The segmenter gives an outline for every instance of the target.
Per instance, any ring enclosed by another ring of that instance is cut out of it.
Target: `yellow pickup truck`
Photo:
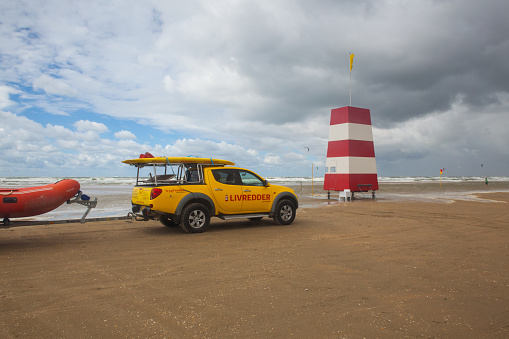
[[[264,217],[273,218],[278,224],[285,225],[291,224],[295,218],[298,205],[298,199],[293,190],[283,186],[273,185],[252,171],[234,166],[234,162],[218,159],[190,157],[146,157],[142,155],[137,159],[126,160],[122,162],[137,167],[137,175],[136,184],[132,192],[132,216],[138,220],[158,220],[164,225],[170,227],[180,225],[183,230],[189,233],[201,233],[208,229],[212,215],[224,220],[235,218],[246,218],[250,220],[258,220]]]

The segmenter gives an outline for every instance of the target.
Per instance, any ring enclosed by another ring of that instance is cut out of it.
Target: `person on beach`
[[[488,180],[486,176],[485,179],[485,186],[488,186]]]

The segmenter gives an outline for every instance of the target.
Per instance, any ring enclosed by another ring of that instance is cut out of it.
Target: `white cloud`
[[[3,109],[12,105],[16,103],[12,101],[9,99],[10,94],[16,94],[20,92],[8,86],[2,85],[0,85],[0,109]]]
[[[46,124],[46,128],[43,130],[46,137],[53,138],[57,140],[66,142],[71,141],[79,139],[78,138],[76,133],[68,129],[63,126],[59,125]]]
[[[279,165],[282,163],[279,155],[271,154],[266,154],[263,160],[264,163],[270,165]]]
[[[72,96],[76,95],[77,91],[74,89],[64,81],[62,79],[58,79],[45,74],[43,74],[36,78],[33,82],[33,89],[40,89],[44,90],[47,94],[51,95]]]
[[[390,168],[395,171],[391,166],[402,166],[422,175],[427,172],[436,171],[436,167],[448,167],[448,175],[474,175],[478,164],[487,162],[493,163],[506,163],[509,158],[509,140],[506,136],[506,126],[508,122],[509,102],[507,95],[501,95],[492,105],[488,106],[483,114],[472,113],[460,98],[455,102],[450,110],[418,118],[397,125],[391,128],[373,128],[373,134],[377,158],[382,168]],[[502,102],[501,108],[496,102]]]
[[[79,120],[74,123],[74,125],[78,132],[94,132],[100,134],[108,131],[108,128],[104,124],[86,120]]]
[[[137,139],[135,135],[131,132],[126,130],[122,130],[122,131],[117,132],[114,134],[115,138],[120,139],[134,140]]]
[[[203,157],[220,158],[228,160],[232,160],[245,162],[246,161],[251,162],[253,158],[253,153],[241,146],[225,142],[225,141],[216,142],[211,140],[191,139],[184,138],[176,140],[172,145],[166,145],[164,148],[164,156],[194,156]]]
[[[116,133],[114,137],[120,140],[101,138],[99,132],[104,131],[102,124],[85,121],[78,121],[75,125],[78,131],[73,131],[60,125],[47,124],[43,126],[24,117],[0,110],[0,120],[5,122],[0,128],[0,148],[3,154],[8,154],[9,163],[6,157],[0,157],[0,167],[4,176],[19,176],[18,170],[9,164],[14,162],[25,168],[24,173],[28,175],[62,175],[66,176],[77,175],[125,175],[132,175],[128,166],[122,165],[121,160],[136,158],[140,154],[148,151],[157,156],[187,156],[192,155],[232,160],[243,166],[260,165],[262,161],[254,150],[225,142],[215,142],[210,140],[192,139],[178,139],[171,145],[158,145],[152,146],[124,138],[128,136],[135,137],[132,133],[124,130]]]
[[[81,121],[78,125],[79,131],[73,131],[59,125],[48,124],[44,126],[24,117],[0,110],[0,119],[2,123],[0,129],[0,148],[2,156],[0,158],[0,167],[4,176],[34,175],[39,176],[53,176],[60,175],[64,176],[79,175],[98,175],[104,170],[110,175],[115,175],[115,171],[122,170],[121,160],[132,158],[134,154],[143,152],[148,147],[130,140],[112,140],[99,137],[98,132],[105,131],[101,124]],[[23,173],[19,173],[19,168],[23,168]],[[16,166],[12,166],[15,162]]]
[[[170,75],[166,75],[164,78],[164,82],[165,88],[168,92],[173,92],[176,88],[176,86],[173,80]]]

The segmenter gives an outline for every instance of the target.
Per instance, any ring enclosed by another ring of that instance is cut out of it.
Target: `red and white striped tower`
[[[347,189],[353,192],[372,190],[378,190],[378,181],[370,114],[370,110],[356,107],[347,106],[330,110],[331,114],[329,135],[326,164],[327,170],[324,181],[324,190],[343,191]]]

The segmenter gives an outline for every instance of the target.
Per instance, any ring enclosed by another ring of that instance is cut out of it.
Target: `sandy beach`
[[[411,197],[415,189],[402,186],[392,189],[382,185],[378,200],[362,199],[348,203],[309,197],[308,191],[299,193],[301,207],[294,223],[288,226],[277,226],[269,218],[256,222],[240,220],[227,222],[214,218],[210,229],[204,234],[185,234],[178,228],[167,228],[156,222],[131,222],[127,220],[17,227],[0,229],[0,337],[5,338],[75,338],[79,337],[138,338],[395,338],[432,337],[455,338],[505,338],[509,334],[509,192],[492,192],[476,183],[476,189],[442,191],[419,189],[416,198],[401,199],[401,194]]]

